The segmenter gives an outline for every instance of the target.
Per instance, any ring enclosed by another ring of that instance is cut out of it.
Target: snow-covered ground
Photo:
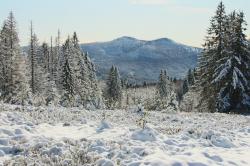
[[[77,108],[68,109],[64,108],[34,108],[30,107],[22,108],[18,106],[8,105],[0,105],[0,165],[24,165],[28,164],[45,165],[98,165],[102,166],[123,165],[137,166],[141,165],[164,166],[196,166],[227,165],[250,166],[250,117],[239,115],[214,114],[206,113],[180,113],[150,112],[147,116],[147,128],[143,130],[138,124],[139,114],[132,110],[101,110],[93,111],[81,110]]]

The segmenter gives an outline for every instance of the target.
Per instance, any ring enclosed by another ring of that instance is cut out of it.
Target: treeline
[[[33,27],[32,22],[30,28],[30,44],[24,51],[20,48],[15,18],[11,12],[8,18],[4,21],[0,36],[0,96],[0,100],[6,103],[14,104],[42,106],[43,105],[58,105],[68,107],[81,106],[85,108],[107,108],[111,109],[120,108],[124,106],[122,102],[124,95],[124,90],[130,87],[140,87],[137,85],[130,85],[121,79],[118,68],[113,65],[109,72],[105,88],[100,89],[96,76],[96,70],[87,53],[82,51],[80,47],[77,35],[75,32],[70,36],[61,45],[60,38],[60,31],[54,41],[51,39],[50,43],[44,42],[40,44]],[[162,70],[160,74],[158,83],[150,85],[156,87],[156,91],[154,100],[147,104],[149,109],[165,109],[176,98],[171,79],[167,76],[167,72]],[[145,83],[144,86],[150,86]],[[136,104],[144,103],[142,101]]]
[[[172,110],[177,111],[179,106],[178,105],[175,89],[175,84],[168,75],[166,70],[161,70],[159,76],[157,83],[151,84],[133,84],[132,86],[123,79],[121,79],[118,68],[116,66],[112,66],[109,72],[105,87],[103,90],[103,96],[104,102],[106,107],[110,109],[119,108],[128,108],[131,106],[133,107],[137,105],[143,107],[148,110],[158,110],[158,111],[171,109]]]
[[[87,53],[81,51],[76,33],[68,37],[66,41],[61,45],[60,42],[60,34],[59,32],[54,44],[51,37],[51,44],[45,43],[39,44],[37,36],[34,32],[32,23],[30,29],[30,44],[28,48],[27,55],[23,53],[20,47],[17,31],[16,23],[12,11],[8,18],[4,21],[0,36],[0,88],[1,100],[7,103],[17,104],[48,105],[77,106],[92,107],[99,108],[102,104],[101,94],[96,77],[94,64],[90,60]]]

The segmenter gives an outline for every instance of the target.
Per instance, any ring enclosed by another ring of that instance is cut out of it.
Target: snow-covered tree
[[[114,66],[112,66],[109,72],[108,78],[106,82],[106,88],[104,94],[106,105],[109,108],[114,108],[121,107],[122,93],[121,81],[119,73],[118,68]]]
[[[30,75],[30,86],[32,94],[35,95],[42,96],[42,95],[45,90],[45,86],[46,82],[47,82],[46,77],[44,70],[42,66],[42,60],[39,59],[42,57],[40,48],[37,37],[33,32],[33,27],[31,22],[31,28],[30,45],[29,52],[28,59],[29,57]]]
[[[250,59],[247,40],[246,39],[246,35],[244,34],[245,28],[245,24],[244,15],[242,12],[238,13],[234,12],[229,15],[227,33],[225,37],[227,39],[226,48],[218,62],[218,66],[215,71],[213,83],[218,87],[217,106],[218,111],[226,112],[246,109],[250,109],[250,97],[248,93],[250,87],[249,85],[250,81],[248,77],[249,75],[250,63]]]
[[[79,43],[76,33],[74,33],[71,39],[70,36],[63,46],[61,54],[59,57],[59,64],[58,72],[60,76],[60,79],[58,79],[58,85],[60,92],[63,96],[62,95],[64,101],[70,101],[71,104],[77,105],[81,105],[85,107],[92,108],[96,108],[100,107],[101,103],[101,95],[95,73],[96,72],[93,64],[90,60],[87,53],[82,52]]]
[[[198,71],[199,75],[196,82],[201,99],[198,107],[200,111],[207,110],[212,112],[217,111],[223,112],[240,111],[250,108],[249,85],[249,70],[250,66],[249,63],[250,59],[249,54],[248,44],[244,33],[245,29],[245,24],[244,15],[242,12],[238,13],[234,12],[226,16],[224,4],[221,2],[218,7],[216,14],[212,19],[204,49],[203,54],[200,59]]]
[[[6,93],[7,89],[6,90],[7,82],[7,65],[5,61],[7,60],[6,54],[7,52],[7,39],[6,41],[7,36],[5,35],[8,35],[4,33],[6,33],[5,28],[6,25],[4,23],[3,29],[1,29],[0,38],[0,93],[2,97]]]
[[[217,63],[219,59],[223,56],[225,49],[225,42],[226,42],[224,37],[226,32],[226,17],[227,19],[224,3],[220,2],[216,11],[216,13],[214,17],[212,17],[209,29],[208,30],[206,38],[206,43],[205,41],[203,52],[199,59],[198,72],[197,70],[198,76],[198,80],[196,81],[196,85],[198,92],[199,90],[201,95],[200,98],[200,102],[199,107],[200,111],[202,111],[207,110],[212,112],[216,111],[216,91],[217,87],[213,84],[212,84],[214,72],[218,65]]]
[[[27,72],[27,66],[26,59],[23,54],[19,54],[15,57],[14,61],[13,66],[14,64],[13,77],[13,86],[14,86],[11,97],[11,103],[22,104],[22,105],[26,104],[31,100],[30,89],[28,81]]]
[[[194,75],[194,71],[190,69],[188,70],[187,79],[188,85],[191,86],[194,84],[195,80]]]
[[[11,12],[9,16],[4,22],[3,29],[2,27],[0,38],[0,53],[1,75],[0,77],[1,81],[0,86],[1,98],[6,102],[16,103],[20,104],[24,103],[24,101],[28,99],[29,88],[27,86],[27,79],[25,73],[26,73],[25,60],[22,56],[21,53],[18,36],[16,28],[16,21],[15,21],[13,13]]]
[[[189,83],[187,79],[185,79],[183,83],[182,89],[182,93],[183,95],[187,93],[189,89]]]
[[[197,107],[199,103],[199,100],[200,94],[196,92],[196,90],[192,87],[191,87],[188,92],[184,94],[183,98],[180,104],[180,110],[185,112],[189,112],[200,111],[196,109],[198,108]]]
[[[50,71],[50,55],[49,48],[48,44],[44,42],[41,47],[42,62],[44,64],[42,65],[46,72],[49,73]]]
[[[167,77],[166,70],[162,71],[164,70],[161,70],[158,83],[157,86],[157,95],[161,98],[163,99],[164,98],[168,96],[169,95],[170,87],[170,82]]]
[[[86,83],[89,83],[89,89],[88,87],[89,92],[89,96],[90,104],[91,104],[97,108],[101,108],[103,104],[102,100],[101,93],[98,83],[98,81],[96,75],[96,70],[94,65],[91,61],[87,52],[84,56],[85,58],[84,57],[85,66],[87,70],[86,69],[85,75],[87,76]],[[119,73],[117,70],[117,74],[119,78]]]
[[[59,102],[60,97],[57,89],[55,77],[54,77],[52,72],[51,71],[51,66],[53,66],[53,64],[51,64],[50,53],[50,48],[47,43],[44,42],[41,47],[41,50],[39,55],[41,60],[39,62],[39,66],[43,67],[42,68],[42,72],[40,73],[43,77],[44,81],[43,86],[44,90],[42,94],[45,101],[44,101],[46,105],[57,105]],[[57,76],[57,73],[56,74]]]
[[[62,91],[63,89],[62,96],[62,101],[65,106],[73,105],[75,100],[75,92],[76,80],[74,70],[71,63],[72,59],[72,54],[73,45],[70,39],[71,38],[68,38],[63,46],[62,50],[63,58],[64,61],[63,62],[61,72],[62,72],[61,75]]]
[[[177,99],[176,94],[174,91],[173,86],[170,81],[167,75],[167,74],[166,70],[161,70],[159,77],[159,79],[158,83],[156,87],[155,101],[154,105],[155,109],[160,110],[166,109],[170,107],[172,107],[176,110],[178,106],[178,103],[176,99]]]
[[[73,61],[72,64],[74,64],[74,71],[76,80],[77,96],[78,103],[88,108],[100,108],[102,104],[101,99],[101,95],[98,84],[96,76],[96,73],[94,65],[91,61],[88,55],[88,53],[83,53],[80,47],[78,38],[76,33],[75,31],[71,40],[73,45],[72,54]]]

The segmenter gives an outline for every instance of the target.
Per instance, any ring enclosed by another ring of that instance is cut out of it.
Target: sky
[[[0,24],[3,24],[4,19],[8,16],[9,12],[13,11],[18,24],[18,31],[21,45],[27,45],[29,41],[29,37],[30,21],[32,20],[35,32],[38,37],[40,42],[49,41],[51,36],[55,37],[59,28],[62,40],[72,35],[75,30],[81,43],[86,43],[100,41],[108,41],[123,36],[129,36],[144,40],[151,40],[159,38],[169,38],[181,43],[193,46],[201,47],[204,41],[210,18],[212,17],[220,0],[0,0]],[[227,12],[234,10],[244,11],[246,16],[246,20],[250,25],[250,0],[224,0]],[[246,32],[250,37],[250,27],[247,26],[248,30]]]

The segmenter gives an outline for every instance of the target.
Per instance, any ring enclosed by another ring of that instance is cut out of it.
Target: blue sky
[[[34,25],[34,29],[41,42],[50,40],[50,36],[56,36],[58,27],[62,34],[62,39],[76,31],[81,42],[84,43],[98,41],[106,41],[123,36],[130,36],[147,40],[165,37],[170,38],[178,42],[194,46],[201,46],[209,24],[209,20],[213,14],[220,0],[0,0],[0,20],[1,24],[11,10],[14,12],[18,25],[19,34],[22,46],[28,44],[29,38],[29,30],[30,20],[32,20]],[[246,21],[250,24],[250,0],[224,0],[225,5],[228,12],[235,9],[244,11],[246,15]],[[250,30],[247,30],[247,34],[250,35]]]

